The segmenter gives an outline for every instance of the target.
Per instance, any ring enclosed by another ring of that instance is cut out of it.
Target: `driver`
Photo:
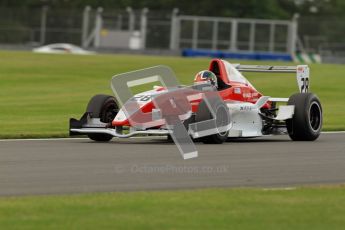
[[[196,75],[194,79],[194,84],[207,83],[211,84],[212,85],[217,89],[218,89],[218,84],[216,75],[212,72],[208,70],[203,70],[196,74]]]

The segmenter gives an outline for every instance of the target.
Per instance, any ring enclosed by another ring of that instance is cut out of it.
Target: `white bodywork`
[[[255,104],[243,102],[235,103],[226,103],[229,109],[232,122],[232,127],[229,132],[229,137],[255,137],[262,136],[263,121],[261,115],[260,109],[267,101],[271,101],[271,98],[263,96]],[[279,106],[278,115],[272,120],[283,121],[292,118],[294,113],[294,106],[285,105],[287,106]]]
[[[271,98],[263,96],[258,100],[256,104],[249,103],[245,102],[231,102],[226,104],[229,110],[232,123],[231,128],[228,135],[230,137],[258,137],[263,135],[262,131],[263,125],[263,120],[260,114],[260,109],[268,100],[269,102]],[[113,129],[103,129],[95,128],[93,127],[105,125],[97,119],[90,119],[88,123],[90,127],[85,127],[82,129],[72,129],[71,131],[83,133],[101,133],[110,134],[117,137],[125,138],[140,134],[149,134],[164,135],[169,134],[169,130],[164,129],[155,129],[137,130],[133,128],[130,129],[130,133],[126,134],[118,133]],[[286,106],[279,106],[278,114],[273,120],[282,121],[292,118],[294,111],[294,106],[284,105]],[[122,120],[126,120],[127,118],[124,111],[121,109],[115,118],[116,121]],[[161,120],[161,116],[157,116],[156,119]],[[154,110],[151,116],[155,115]]]
[[[227,105],[229,109],[233,125],[229,133],[229,137],[250,137],[261,136],[262,125],[262,119],[259,114],[260,112],[258,107],[250,103],[237,103],[233,104],[229,102]]]
[[[232,124],[229,133],[229,137],[257,137],[263,135],[262,131],[264,122],[263,115],[260,110],[268,101],[275,102],[287,102],[289,98],[273,98],[265,96],[261,96],[255,104],[237,101],[227,102],[227,106],[229,110]],[[291,66],[267,66],[234,64],[230,67],[234,67],[241,72],[257,72],[280,73],[295,73],[298,86],[301,93],[307,93],[309,89],[309,68],[307,65]],[[122,134],[113,129],[106,128],[102,129],[87,127],[80,129],[71,129],[72,132],[87,133],[103,133],[110,134],[117,137],[128,137],[139,134],[156,134],[160,135],[169,134],[169,130],[165,129],[163,124],[162,129],[144,129],[136,130],[132,127],[129,134]],[[285,121],[292,118],[294,114],[294,106],[290,105],[280,105],[275,117],[265,118],[277,122]],[[147,92],[135,95],[133,99],[138,100],[144,96],[151,96],[143,103],[139,103],[140,107],[145,104],[151,101],[151,97],[164,92],[164,90],[159,92],[153,90]],[[127,119],[128,115],[126,112],[121,109],[118,113],[115,118],[116,121],[123,121]],[[159,110],[155,109],[152,112],[152,118],[157,121],[161,119]],[[239,78],[239,80],[243,80],[247,84],[251,84],[244,78]],[[228,66],[227,71],[231,71],[233,69]],[[228,63],[225,60],[224,63]]]

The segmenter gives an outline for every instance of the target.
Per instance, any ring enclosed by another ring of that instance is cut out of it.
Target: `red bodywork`
[[[211,71],[217,75],[217,78],[222,80],[226,85],[231,86],[229,87],[219,91],[220,95],[224,100],[225,101],[238,101],[254,103],[262,96],[262,94],[249,84],[233,81],[231,76],[230,75],[228,79],[227,73],[224,62],[224,60],[218,59],[213,59],[210,64],[209,69]],[[234,91],[236,90],[237,92]]]
[[[213,59],[210,64],[209,69],[211,71],[217,76],[218,82],[218,92],[220,96],[225,102],[230,101],[245,102],[254,103],[263,95],[255,89],[248,81],[244,82],[236,81],[228,72],[225,66],[230,64],[224,60],[218,59]],[[140,108],[143,113],[151,112],[154,107],[153,103],[151,101]],[[115,126],[130,126],[129,122],[128,120],[118,121],[113,120],[112,125]],[[201,100],[196,100],[194,101],[190,101],[192,108],[192,112],[196,112],[199,104]],[[263,108],[270,108],[271,106],[270,101],[263,106]],[[165,89],[161,87],[156,89],[157,92]]]

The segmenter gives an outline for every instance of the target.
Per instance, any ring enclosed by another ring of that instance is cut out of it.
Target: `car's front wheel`
[[[109,95],[104,95],[100,94],[93,97],[92,97],[88,104],[87,109],[86,111],[90,114],[92,118],[99,118],[101,122],[106,123],[110,123],[115,117],[119,109],[116,101],[114,97]],[[106,142],[111,140],[113,137],[112,135],[99,133],[92,133],[88,134],[88,136],[91,140],[102,142]]]

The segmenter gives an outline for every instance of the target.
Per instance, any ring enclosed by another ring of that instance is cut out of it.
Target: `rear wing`
[[[233,65],[238,71],[243,72],[256,72],[277,73],[295,73],[300,93],[307,93],[309,90],[309,79],[310,75],[309,66],[305,65],[289,66],[279,66],[257,65],[245,65],[235,64]]]

